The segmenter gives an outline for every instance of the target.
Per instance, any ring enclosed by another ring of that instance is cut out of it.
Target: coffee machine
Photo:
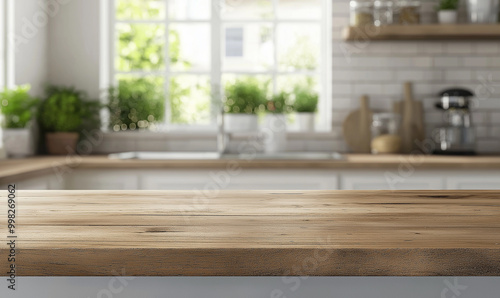
[[[437,108],[443,111],[443,125],[435,129],[433,133],[433,137],[435,142],[435,147],[434,154],[451,155],[474,155],[476,148],[476,133],[472,123],[472,119],[470,109],[470,100],[474,95],[471,91],[464,89],[455,88],[446,90],[440,93],[440,100],[436,105]]]

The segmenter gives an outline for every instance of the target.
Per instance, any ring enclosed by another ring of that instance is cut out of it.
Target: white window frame
[[[14,53],[15,55],[14,44],[14,0],[0,0],[0,16],[2,17],[0,23],[0,88],[2,89],[6,87],[11,88],[14,86]]]
[[[264,20],[241,20],[235,21],[227,20],[221,21],[219,0],[211,0],[211,19],[203,20],[168,20],[168,0],[164,0],[166,4],[166,20],[116,20],[116,0],[110,0],[101,2],[101,24],[105,25],[101,29],[101,89],[106,90],[111,84],[116,85],[116,75],[124,74],[149,75],[147,74],[161,75],[165,78],[166,122],[166,131],[197,131],[216,130],[215,116],[218,112],[212,107],[212,123],[208,125],[188,125],[170,124],[169,113],[168,87],[170,76],[184,74],[193,75],[208,75],[211,80],[211,89],[213,94],[222,93],[221,79],[223,74],[251,75],[267,75],[272,76],[274,90],[276,94],[276,83],[278,75],[311,75],[319,78],[321,87],[318,109],[318,118],[317,132],[331,131],[332,125],[332,96],[331,87],[332,57],[331,0],[322,0],[321,18],[317,20],[295,20],[291,19],[283,20],[278,19],[277,13],[274,14],[274,19]],[[170,25],[182,23],[186,24],[201,23],[209,24],[211,28],[211,69],[207,71],[194,71],[174,72],[170,71],[169,47],[165,45],[165,71],[143,71],[123,72],[117,71],[115,67],[116,37],[115,27],[116,23],[160,23],[165,25],[167,39]],[[222,40],[224,24],[239,24],[243,25],[249,23],[272,23],[274,31],[274,66],[272,70],[263,72],[241,71],[237,72],[233,71],[222,72]],[[321,41],[320,48],[321,62],[317,71],[282,72],[278,71],[277,29],[280,23],[296,23],[319,24],[321,28]],[[275,13],[278,6],[278,0],[271,0]]]
[[[13,20],[14,12],[14,0],[0,0],[0,52],[0,90],[7,88],[14,88],[14,56],[15,52],[14,45],[14,18]],[[1,125],[0,128],[0,149],[3,148],[3,133]],[[0,159],[4,157],[2,150],[0,150]],[[0,122],[2,122],[2,117],[0,114]]]

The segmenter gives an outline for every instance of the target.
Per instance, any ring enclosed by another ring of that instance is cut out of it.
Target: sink
[[[220,153],[212,152],[125,152],[127,153],[110,154],[108,157],[111,159],[128,159],[151,160],[216,160],[221,158]]]
[[[111,159],[117,159],[124,160],[128,159],[149,160],[212,160],[227,159],[234,160],[238,159],[253,160],[343,160],[344,158],[341,154],[337,153],[309,152],[294,152],[272,153],[259,153],[251,155],[245,154],[222,154],[215,152],[127,152],[125,153],[110,154],[108,157]]]
[[[239,155],[226,155],[225,158],[231,157],[231,156],[235,159],[260,160],[343,160],[344,158],[341,154],[337,153],[310,152],[283,152],[281,153],[259,153],[252,155],[248,155],[243,154]]]

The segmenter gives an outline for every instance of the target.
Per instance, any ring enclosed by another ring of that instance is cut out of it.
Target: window
[[[238,79],[250,76],[258,78],[268,89],[269,94],[291,90],[295,85],[306,84],[320,92],[319,126],[328,130],[330,126],[329,73],[330,58],[329,1],[323,0],[114,0],[111,9],[111,53],[109,77],[115,86],[132,93],[136,90],[144,90],[137,98],[147,93],[148,107],[154,107],[155,112],[148,115],[150,122],[163,123],[167,129],[186,127],[215,127],[219,96],[226,85]],[[115,125],[114,130],[131,129],[130,124]]]

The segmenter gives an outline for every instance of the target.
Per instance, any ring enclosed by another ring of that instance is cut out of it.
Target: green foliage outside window
[[[254,77],[249,77],[244,79],[238,79],[233,84],[226,84],[224,102],[224,110],[226,113],[239,114],[256,114],[263,109],[265,109],[265,105],[267,100],[266,92],[269,82],[263,83]]]
[[[151,124],[163,120],[164,114],[165,106],[163,87],[163,78],[153,77],[147,77],[139,78],[129,77],[120,79],[117,88],[113,87],[109,88],[108,93],[108,97],[110,113],[110,129],[115,131],[131,129],[130,130],[150,128]]]

